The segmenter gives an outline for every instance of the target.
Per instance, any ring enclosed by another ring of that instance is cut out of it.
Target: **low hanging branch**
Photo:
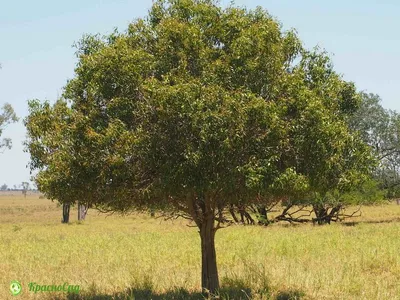
[[[361,205],[359,205],[357,209],[350,214],[347,214],[338,212],[337,215],[337,221],[343,221],[348,218],[359,217],[363,216],[362,215],[361,209]],[[340,211],[343,211],[344,213],[344,208]]]
[[[297,210],[293,211],[288,211],[295,206],[291,205],[287,205],[280,215],[279,215],[273,220],[278,221],[286,221],[290,223],[306,223],[311,221],[310,217],[313,211],[312,209],[306,209],[306,206],[300,206]],[[303,213],[304,214],[297,215],[295,215],[299,213]]]

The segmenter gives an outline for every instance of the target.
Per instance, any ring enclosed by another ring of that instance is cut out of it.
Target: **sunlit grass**
[[[191,299],[200,298],[200,248],[197,230],[187,226],[184,220],[168,221],[153,219],[146,215],[134,215],[123,217],[116,215],[107,217],[91,210],[83,225],[76,222],[77,211],[71,210],[71,225],[61,224],[61,209],[55,203],[33,196],[25,198],[17,196],[0,198],[0,299],[39,299],[55,297],[63,299],[68,295],[61,293],[29,293],[27,286],[30,281],[40,284],[62,284],[66,282],[81,287],[80,297],[102,296],[106,298],[129,297],[140,299]],[[364,208],[362,217],[352,220],[360,223],[350,225],[334,224],[327,226],[314,226],[310,224],[295,226],[274,225],[269,227],[247,226],[234,226],[217,232],[216,242],[219,270],[222,284],[225,288],[221,293],[222,298],[237,299],[316,299],[400,299],[400,225],[398,221],[400,206],[392,205]],[[21,281],[24,290],[22,295],[12,297],[8,291],[9,283],[13,279]]]

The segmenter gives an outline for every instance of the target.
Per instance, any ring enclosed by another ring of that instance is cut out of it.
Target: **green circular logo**
[[[11,294],[15,296],[21,293],[22,289],[22,287],[20,283],[18,281],[14,280],[12,282],[11,280],[10,288]]]

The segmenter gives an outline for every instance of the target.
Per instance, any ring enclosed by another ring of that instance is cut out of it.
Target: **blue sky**
[[[60,95],[67,80],[73,77],[73,72],[76,61],[72,44],[80,38],[83,33],[110,33],[115,26],[122,31],[136,18],[145,16],[151,5],[151,0],[134,1],[122,0],[88,0],[82,1],[18,0],[12,1],[0,0],[0,62],[2,66],[0,73],[0,104],[7,102],[12,104],[20,118],[27,115],[27,100],[35,98],[53,101]],[[342,74],[346,80],[354,81],[359,89],[379,94],[383,100],[384,107],[400,111],[400,103],[398,99],[400,87],[400,39],[398,32],[400,25],[400,2],[392,0],[315,1],[307,0],[299,1],[279,0],[261,1],[257,0],[243,1],[236,0],[236,5],[253,8],[260,4],[281,21],[285,29],[296,28],[306,47],[311,48],[318,45],[331,53],[336,71]],[[0,184],[5,183],[11,186],[29,180],[30,176],[28,167],[29,155],[23,152],[24,128],[22,122],[9,126],[2,136],[13,138],[13,149],[0,154]],[[221,4],[226,5],[231,1],[223,0]]]

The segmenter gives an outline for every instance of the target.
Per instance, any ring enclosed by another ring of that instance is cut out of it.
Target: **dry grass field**
[[[33,194],[25,198],[18,194],[0,196],[0,299],[203,299],[200,290],[200,240],[195,228],[188,227],[185,220],[168,221],[153,219],[146,215],[107,216],[90,209],[85,223],[77,223],[77,210],[71,210],[71,225],[61,224],[61,209],[57,204]],[[217,232],[216,242],[219,270],[223,288],[219,299],[400,299],[400,206],[393,204],[363,208],[363,215],[347,223],[318,226],[307,224],[297,226],[278,224],[266,228],[255,226],[232,226]],[[62,284],[80,285],[80,294],[57,292],[33,292],[28,289],[29,282],[43,285]],[[18,280],[22,285],[22,294],[13,297],[9,290],[10,280]]]

